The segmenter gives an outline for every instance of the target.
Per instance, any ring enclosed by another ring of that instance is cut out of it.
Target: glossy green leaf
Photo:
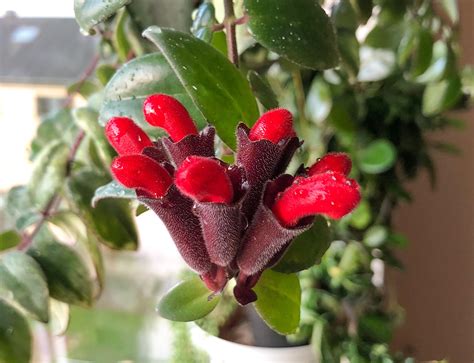
[[[162,297],[157,308],[158,313],[164,318],[174,321],[186,322],[187,321],[193,321],[202,318],[210,313],[216,307],[220,300],[218,295],[211,297],[212,292],[207,288],[197,275],[191,278],[183,281],[172,288]]]
[[[40,208],[44,207],[55,193],[63,186],[66,174],[66,168],[69,152],[69,147],[61,141],[53,141],[39,153],[33,165],[32,175],[28,186],[29,192],[33,202]]]
[[[367,36],[364,43],[368,46],[374,48],[380,48],[396,50],[400,43],[404,33],[405,27],[405,23],[401,21],[390,24],[384,25],[378,23],[370,32]]]
[[[423,114],[426,116],[433,116],[449,109],[455,105],[462,96],[462,85],[459,77],[455,76],[435,83],[428,84],[423,95]]]
[[[364,172],[371,174],[376,174],[384,172],[391,168],[395,164],[397,155],[396,150],[392,143],[388,140],[384,139],[379,139],[374,141],[358,152],[358,160],[360,169]]]
[[[100,112],[100,122],[103,126],[111,117],[118,116],[126,116],[131,118],[151,135],[156,136],[163,135],[163,131],[158,128],[150,126],[144,119],[142,108],[144,100],[149,96],[156,93],[164,93],[173,96],[182,102],[200,128],[204,127],[206,123],[205,119],[196,107],[162,54],[154,53],[136,58],[122,66],[115,74],[109,82],[105,89],[104,96],[104,102]]]
[[[193,23],[191,29],[191,33],[198,38],[209,43],[212,40],[213,36],[212,26],[217,23],[215,16],[215,9],[212,3],[204,2],[198,8],[195,12]]]
[[[78,214],[82,217],[89,227],[94,229],[101,241],[109,247],[114,249],[135,250],[138,245],[138,236],[132,213],[131,207],[127,200],[111,199],[99,201],[94,209],[91,204],[96,189],[111,180],[90,170],[85,170],[68,179],[68,194],[73,201]]]
[[[410,77],[416,77],[420,75],[427,70],[430,65],[432,59],[433,51],[433,39],[430,30],[420,30],[416,36],[416,44],[413,56],[412,57],[412,63],[410,69]]]
[[[280,334],[286,335],[294,333],[297,329],[299,325],[300,319],[301,291],[299,280],[296,274],[285,274],[270,270],[265,270],[257,284],[254,288],[258,300],[254,303],[256,310],[268,326]]]
[[[33,318],[46,323],[49,319],[48,306],[49,293],[45,275],[36,261],[25,253],[15,251],[4,255],[0,259],[0,297],[15,304],[16,303],[32,315]]]
[[[136,192],[132,189],[126,188],[114,180],[96,189],[94,196],[91,202],[94,208],[100,200],[110,198],[137,199]]]
[[[50,296],[60,301],[70,304],[85,306],[91,306],[93,298],[93,282],[92,277],[83,259],[70,247],[64,244],[57,242],[46,227],[42,227],[40,232],[27,252],[32,257],[38,262],[46,277],[50,294]]]
[[[93,34],[92,28],[117,12],[122,7],[131,2],[131,0],[74,0],[74,10],[76,19],[83,32]]]
[[[382,225],[376,225],[371,227],[365,232],[363,240],[363,243],[369,247],[374,248],[375,248],[379,247],[385,243],[388,237],[388,231],[386,227]]]
[[[19,233],[17,231],[13,230],[7,230],[9,231],[4,231],[0,233],[0,251],[6,250],[16,246],[17,245],[21,242],[21,237]]]
[[[448,78],[456,74],[456,57],[454,52],[451,46],[442,40],[439,40],[434,43],[433,48],[432,62],[425,72],[416,78],[416,82],[426,83],[440,81],[444,78]]]
[[[247,78],[250,84],[252,90],[254,94],[266,110],[270,110],[278,107],[278,102],[277,97],[271,88],[269,84],[266,79],[254,71],[248,71]]]
[[[112,159],[115,153],[105,137],[104,129],[98,124],[98,113],[90,108],[83,107],[81,108],[74,109],[72,113],[75,121],[78,125],[93,141],[96,144],[99,157],[102,161],[104,168],[108,169],[112,161]]]
[[[259,117],[257,104],[247,81],[235,66],[228,61],[224,55],[210,45],[190,35],[169,29],[150,27],[142,35],[151,40],[161,51],[183,86],[195,104],[207,120],[215,127],[220,138],[230,147],[234,149],[236,145],[235,134],[236,125],[240,122],[244,122],[248,125],[252,125]]]
[[[338,56],[335,32],[329,18],[316,0],[245,0],[244,5],[249,16],[249,28],[256,40],[268,48],[293,62],[302,66],[314,69],[326,69],[334,67],[338,64]]]
[[[331,236],[328,224],[325,218],[321,216],[318,216],[310,230],[307,231],[299,236],[294,240],[278,263],[272,269],[278,272],[287,273],[295,273],[309,268],[318,263],[328,248],[331,242]]]
[[[27,320],[21,313],[1,299],[0,298],[0,363],[29,363],[31,359],[32,343],[32,339]]]

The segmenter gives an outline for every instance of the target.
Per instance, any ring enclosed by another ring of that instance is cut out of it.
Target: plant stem
[[[227,50],[229,60],[237,67],[239,66],[239,57],[237,48],[236,31],[235,15],[234,10],[233,0],[224,0],[224,11],[225,15],[223,23],[226,33],[227,46],[228,52]]]

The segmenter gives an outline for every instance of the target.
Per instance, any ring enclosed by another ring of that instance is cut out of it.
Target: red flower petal
[[[105,134],[113,148],[117,151],[118,154],[123,155],[140,154],[144,148],[152,146],[154,145],[146,133],[129,118],[125,117],[112,117],[105,126]]]
[[[280,142],[281,140],[296,136],[296,134],[293,128],[293,118],[291,113],[285,109],[274,109],[263,114],[256,122],[250,131],[249,138],[254,141],[265,139],[270,141],[276,144]]]
[[[291,186],[282,192],[276,201],[272,209],[275,215],[283,225],[288,227],[295,226],[301,218],[312,215],[323,214],[334,219],[339,219],[349,213],[356,207],[360,200],[361,196],[358,184],[354,180],[347,178],[341,173],[326,172],[308,177],[297,177]]]
[[[334,153],[329,153],[317,161],[314,165],[310,167],[308,171],[308,175],[312,175],[329,171],[336,172],[343,174],[347,176],[350,172],[352,167],[352,162],[348,155],[344,153],[332,152]]]
[[[143,110],[146,121],[150,124],[165,129],[173,141],[177,142],[189,135],[197,135],[198,131],[193,121],[185,107],[176,99],[170,96],[163,94],[156,94],[148,97],[143,104]]]
[[[181,192],[187,196],[197,201],[201,202],[230,203],[233,199],[233,189],[231,181],[224,166],[214,159],[196,156],[190,156],[184,161],[175,173],[175,181],[176,185]]]
[[[126,187],[142,190],[154,198],[159,198],[165,195],[173,180],[167,170],[154,160],[147,156],[143,155],[126,155],[124,156],[120,156],[114,159],[111,166],[112,173],[117,180]]]

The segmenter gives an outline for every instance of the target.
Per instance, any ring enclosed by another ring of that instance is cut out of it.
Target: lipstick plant
[[[347,155],[338,153],[328,154],[306,170],[302,165],[295,176],[284,173],[293,155],[302,144],[293,128],[293,116],[286,109],[274,109],[263,114],[250,129],[243,123],[236,128],[237,146],[234,165],[230,165],[214,157],[215,128],[209,125],[199,133],[186,108],[175,98],[162,94],[148,96],[143,105],[144,118],[150,125],[164,129],[168,135],[152,141],[141,128],[130,119],[122,117],[111,118],[105,126],[107,138],[118,154],[111,164],[112,175],[121,185],[135,190],[139,201],[155,212],[165,224],[181,255],[190,268],[197,272],[209,291],[209,300],[221,293],[231,279],[235,278],[234,297],[242,305],[257,301],[258,295],[252,290],[265,270],[277,264],[294,238],[313,227],[314,215],[324,215],[334,219],[339,219],[351,212],[361,199],[358,183],[348,177],[352,164]],[[185,314],[182,307],[190,304],[183,296],[174,307],[167,306],[167,301],[180,290],[179,285],[163,299],[160,309],[168,317],[172,313],[175,320]],[[199,318],[208,311],[209,301],[195,311],[193,318]]]

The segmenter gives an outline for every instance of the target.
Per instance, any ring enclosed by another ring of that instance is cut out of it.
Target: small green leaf
[[[93,298],[93,281],[88,269],[83,260],[72,248],[64,244],[57,242],[46,227],[42,227],[27,253],[37,261],[46,276],[47,281],[51,297],[69,304],[74,304],[84,306],[91,306]]]
[[[1,299],[0,300],[0,363],[29,363],[31,359],[32,339],[28,324],[27,319],[14,308]]]
[[[409,72],[411,77],[415,77],[420,76],[424,72],[425,72],[430,65],[432,59],[433,51],[433,40],[430,30],[423,29],[417,32],[414,52],[412,56],[412,61]]]
[[[62,186],[64,182],[66,174],[66,168],[69,152],[69,147],[61,141],[53,141],[40,152],[34,162],[31,179],[28,187],[30,195],[33,201],[39,208],[43,208],[51,198]]]
[[[370,342],[385,343],[390,342],[393,334],[393,324],[389,317],[381,314],[373,313],[371,314],[363,315],[359,320],[358,331],[359,335],[365,340]]]
[[[215,127],[220,138],[232,149],[236,148],[235,129],[239,122],[243,122],[250,126],[256,121],[259,115],[257,104],[247,81],[235,66],[221,53],[210,45],[190,35],[169,29],[152,26],[145,30],[143,35],[150,40],[159,48],[188,94],[206,119]]]
[[[212,41],[213,35],[212,26],[217,23],[215,16],[215,9],[212,3],[208,2],[203,2],[198,8],[195,12],[193,23],[191,29],[191,33],[198,38],[208,43]]]
[[[27,311],[36,319],[45,323],[49,321],[48,310],[48,302],[49,294],[45,276],[37,262],[32,258],[26,254],[17,251],[3,255],[0,261],[0,297],[17,304]]]
[[[371,0],[350,0],[355,10],[359,17],[359,21],[364,24],[365,24],[370,17],[372,13],[373,7],[373,1]]]
[[[449,109],[455,105],[462,96],[462,85],[459,77],[455,76],[435,83],[428,84],[423,95],[423,105],[422,109],[425,116],[433,116]]]
[[[248,71],[247,78],[250,84],[252,90],[254,94],[263,106],[267,110],[273,109],[278,107],[278,102],[277,97],[271,88],[268,82],[260,75],[254,71]]]
[[[92,206],[95,207],[99,201],[103,199],[112,198],[116,198],[131,199],[133,200],[137,198],[135,191],[132,189],[126,188],[114,180],[96,189],[93,199],[91,201]]]
[[[360,229],[364,229],[368,226],[372,219],[372,214],[371,210],[370,205],[366,200],[362,200],[354,211],[349,215],[350,221],[350,225],[355,228]]]
[[[96,189],[111,180],[90,170],[84,170],[70,178],[67,183],[69,196],[73,200],[77,213],[82,217],[89,227],[94,229],[102,242],[110,248],[128,250],[135,250],[138,245],[138,236],[132,213],[131,205],[126,200],[112,199],[105,199],[97,203],[94,209],[91,204]]]
[[[120,60],[123,62],[127,60],[129,53],[131,49],[131,46],[127,38],[127,23],[129,16],[125,8],[118,11],[117,18],[115,26],[114,35],[112,40]]]
[[[206,125],[206,121],[189,96],[162,54],[154,53],[139,57],[134,59],[122,66],[114,75],[107,85],[104,92],[104,102],[100,112],[100,116],[99,120],[101,125],[105,125],[110,118],[116,116],[125,116],[131,118],[149,134],[153,136],[161,136],[163,133],[159,128],[151,127],[144,119],[142,107],[145,99],[149,96],[156,93],[162,93],[170,95],[178,99],[187,109],[200,129]]]
[[[186,322],[187,321],[193,321],[202,318],[210,313],[216,307],[220,300],[220,296],[216,296],[210,297],[212,293],[204,284],[197,275],[178,284],[168,291],[161,300],[157,308],[158,313],[164,318],[174,321]]]
[[[102,87],[94,82],[87,80],[84,81],[82,80],[68,86],[67,91],[68,95],[73,95],[77,93],[81,95],[82,97],[86,99],[92,95],[93,94],[99,91]]]
[[[318,216],[310,230],[307,231],[296,238],[291,244],[279,262],[272,269],[278,272],[287,273],[295,273],[309,268],[318,262],[327,250],[331,242],[330,230],[327,222],[324,217]]]
[[[99,125],[98,120],[99,114],[90,108],[83,107],[72,110],[72,114],[75,121],[82,130],[93,140],[96,145],[99,156],[105,168],[108,169],[112,161],[112,159],[115,153],[108,142],[105,136],[104,129]]]
[[[86,33],[93,34],[92,28],[117,12],[121,8],[131,2],[131,0],[74,0],[74,9],[76,20],[81,28],[82,31]]]
[[[328,16],[315,0],[245,0],[244,5],[249,16],[249,28],[256,39],[266,47],[299,65],[314,69],[326,69],[335,67],[338,63],[338,56],[335,32]]]
[[[17,231],[11,230],[7,230],[9,231],[4,231],[0,233],[0,251],[6,250],[14,247],[20,243],[21,241],[21,237]]]
[[[96,75],[100,83],[104,86],[106,85],[116,72],[116,68],[113,66],[109,64],[102,64],[96,68]]]
[[[363,240],[364,244],[368,246],[368,247],[375,248],[379,247],[385,243],[388,237],[388,231],[386,227],[381,225],[376,225],[371,227],[365,232]]]
[[[371,174],[378,174],[386,171],[394,165],[396,160],[396,149],[390,141],[385,139],[379,139],[372,142],[363,149],[358,152],[358,160],[360,168],[363,172]]]
[[[27,187],[23,186],[19,186],[11,188],[7,195],[5,211],[15,222],[15,227],[20,231],[26,228],[37,221],[41,218],[40,214],[34,206],[29,193]]]
[[[354,33],[358,26],[358,18],[354,8],[351,3],[351,0],[340,0],[333,6],[331,14],[331,19],[334,25],[338,29],[345,29],[353,33]]]
[[[297,329],[299,325],[300,319],[301,291],[299,280],[296,274],[285,274],[270,270],[265,270],[254,289],[258,299],[255,303],[256,310],[268,326],[280,334],[286,335],[294,333]]]
[[[338,30],[338,36],[337,41],[342,63],[344,64],[349,71],[351,75],[355,77],[358,74],[360,65],[359,48],[359,43],[354,32],[350,32],[346,30]]]

